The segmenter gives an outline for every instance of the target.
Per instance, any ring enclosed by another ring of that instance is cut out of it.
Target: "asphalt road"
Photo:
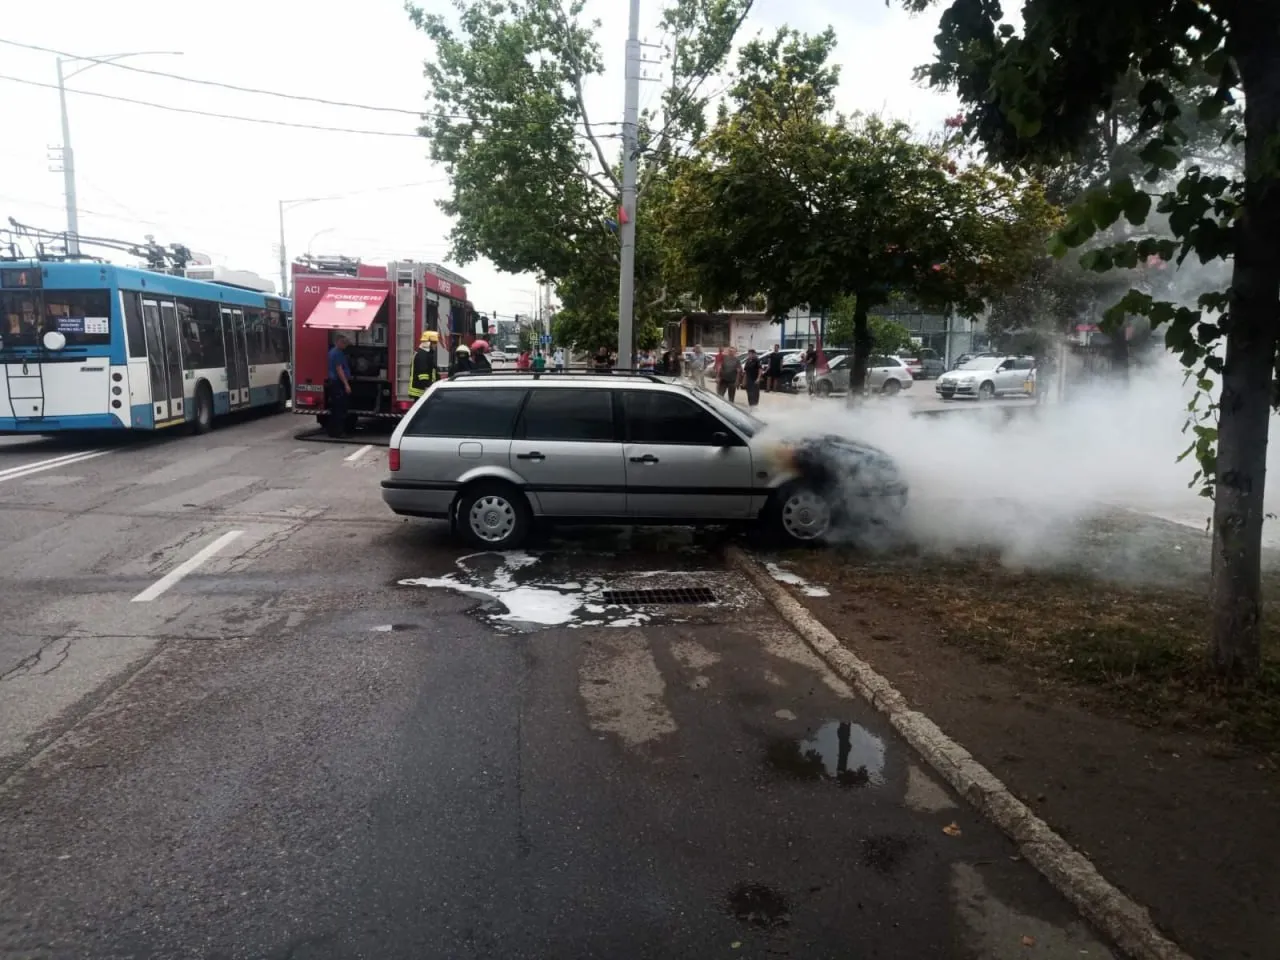
[[[285,415],[232,424],[209,435],[124,443],[0,440],[0,897],[0,956],[7,958],[424,958],[501,957],[1094,958],[1112,955],[1007,842],[940,787],[889,729],[809,652],[751,589],[721,566],[716,535],[674,531],[585,530],[539,542],[527,554],[466,556],[439,524],[403,521],[385,512],[377,493],[384,451],[294,440],[302,419]],[[707,588],[711,606],[637,606],[604,590]]]

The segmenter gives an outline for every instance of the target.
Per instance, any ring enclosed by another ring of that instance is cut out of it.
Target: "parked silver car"
[[[1018,395],[1025,396],[1034,394],[1035,370],[1034,358],[992,355],[975,357],[965,361],[955,369],[944,374],[936,381],[935,392],[944,399],[963,398],[989,399],[1005,395]]]
[[[602,523],[762,523],[787,542],[821,541],[833,528],[892,522],[905,503],[907,491],[892,460],[876,449],[833,437],[794,442],[770,436],[763,422],[703,389],[646,375],[588,375],[497,372],[484,376],[460,375],[438,383],[419,399],[391,436],[388,477],[382,482],[383,499],[396,514],[451,520],[455,530],[473,543],[491,549],[509,549],[523,541],[534,519]]]
[[[874,355],[869,358],[866,382],[869,391],[892,396],[904,389],[910,389],[915,381],[906,360],[895,356]],[[828,396],[836,392],[846,392],[850,389],[852,354],[844,354],[831,361],[829,372],[815,376],[814,392],[820,396]]]

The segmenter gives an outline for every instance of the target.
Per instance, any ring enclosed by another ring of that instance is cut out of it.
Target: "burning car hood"
[[[861,496],[890,495],[905,496],[908,488],[894,459],[880,448],[833,434],[794,440],[778,440],[775,455],[781,466],[822,491],[840,488],[846,493]]]

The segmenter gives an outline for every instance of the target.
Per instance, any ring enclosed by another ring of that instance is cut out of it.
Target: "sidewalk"
[[[1267,677],[1254,688],[1228,697],[1198,676],[1202,642],[1203,590],[1139,588],[1060,574],[1015,574],[977,558],[947,561],[922,557],[870,557],[826,549],[765,558],[809,583],[787,587],[840,641],[864,659],[1096,865],[1106,878],[1149,909],[1154,923],[1198,960],[1258,960],[1277,956],[1280,930],[1280,653],[1272,648]],[[1167,524],[1150,540],[1151,555],[1173,553],[1189,567],[1196,534]],[[1113,538],[1101,550],[1118,549]]]

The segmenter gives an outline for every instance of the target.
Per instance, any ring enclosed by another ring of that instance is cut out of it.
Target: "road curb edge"
[[[835,672],[888,719],[890,724],[929,766],[974,807],[1016,843],[1022,856],[1034,867],[1091,922],[1134,960],[1193,960],[1188,954],[1158,931],[1146,909],[1108,882],[1091,862],[1013,795],[1007,786],[921,712],[912,709],[904,696],[884,677],[849,649],[746,551],[731,545],[726,553],[731,564],[747,576],[781,616]]]

